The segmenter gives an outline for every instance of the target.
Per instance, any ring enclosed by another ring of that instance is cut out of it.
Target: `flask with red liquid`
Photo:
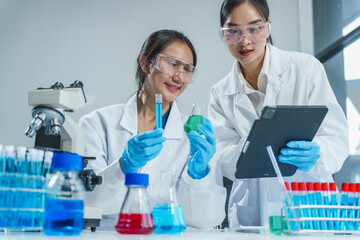
[[[128,188],[119,216],[118,221],[115,227],[118,233],[125,234],[151,234],[154,230],[154,224],[149,204],[146,189],[148,185],[149,178],[149,174],[131,173],[125,175],[125,184]]]

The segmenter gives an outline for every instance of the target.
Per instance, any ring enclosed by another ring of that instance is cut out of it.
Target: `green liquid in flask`
[[[199,130],[197,128],[197,124],[203,124],[203,116],[199,115],[191,115],[186,123],[184,127],[184,129],[186,133],[190,133],[191,130],[193,130],[200,134],[201,134]]]

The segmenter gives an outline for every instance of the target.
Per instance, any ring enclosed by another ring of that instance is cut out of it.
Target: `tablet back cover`
[[[263,110],[260,119],[255,121],[250,131],[249,135],[238,160],[236,168],[235,177],[239,179],[248,178],[253,178],[276,177],[276,175],[266,149],[267,146],[271,145],[276,157],[280,154],[280,150],[285,147],[287,142],[297,140],[312,141],[324,118],[328,110],[326,106],[284,106],[270,107],[266,106]],[[282,163],[277,160],[278,164],[283,176],[291,176],[296,172],[297,167],[290,164]]]

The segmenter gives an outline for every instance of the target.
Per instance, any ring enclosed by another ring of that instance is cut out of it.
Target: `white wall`
[[[151,32],[165,28],[175,29],[186,33],[194,44],[198,54],[199,74],[194,84],[189,86],[179,99],[180,108],[186,113],[190,113],[192,101],[208,102],[210,87],[219,80],[230,70],[233,60],[219,37],[219,10],[223,0],[139,0],[135,1],[115,0],[0,0],[0,143],[5,144],[32,146],[34,141],[25,137],[24,132],[31,120],[31,108],[27,102],[28,91],[41,87],[48,87],[57,81],[67,85],[76,80],[84,82],[86,95],[89,101],[87,105],[72,115],[76,121],[81,116],[95,109],[106,105],[124,102],[136,89],[135,78],[135,61],[143,42]],[[270,12],[272,23],[274,45],[287,50],[311,52],[312,38],[302,39],[298,33],[312,29],[312,21],[308,17],[311,0],[269,0]]]

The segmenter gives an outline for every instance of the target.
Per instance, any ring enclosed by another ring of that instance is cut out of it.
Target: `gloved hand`
[[[299,167],[297,168],[302,171],[307,172],[312,168],[320,157],[320,148],[318,144],[314,142],[306,141],[291,141],[286,144],[287,148],[281,149],[280,153],[281,153],[278,157],[279,161],[286,163],[292,164]]]
[[[194,179],[200,179],[204,177],[209,173],[210,169],[208,164],[210,160],[216,151],[216,140],[211,123],[207,118],[203,117],[203,125],[198,123],[197,128],[203,135],[203,136],[194,131],[190,131],[187,135],[189,139],[190,143],[190,157],[188,165],[188,172],[190,176]]]
[[[121,160],[121,169],[124,174],[136,172],[139,168],[144,166],[148,161],[153,159],[158,156],[161,151],[163,147],[163,142],[167,139],[162,136],[164,130],[160,127],[159,129],[151,130],[137,135],[130,139],[127,146],[122,155]]]

